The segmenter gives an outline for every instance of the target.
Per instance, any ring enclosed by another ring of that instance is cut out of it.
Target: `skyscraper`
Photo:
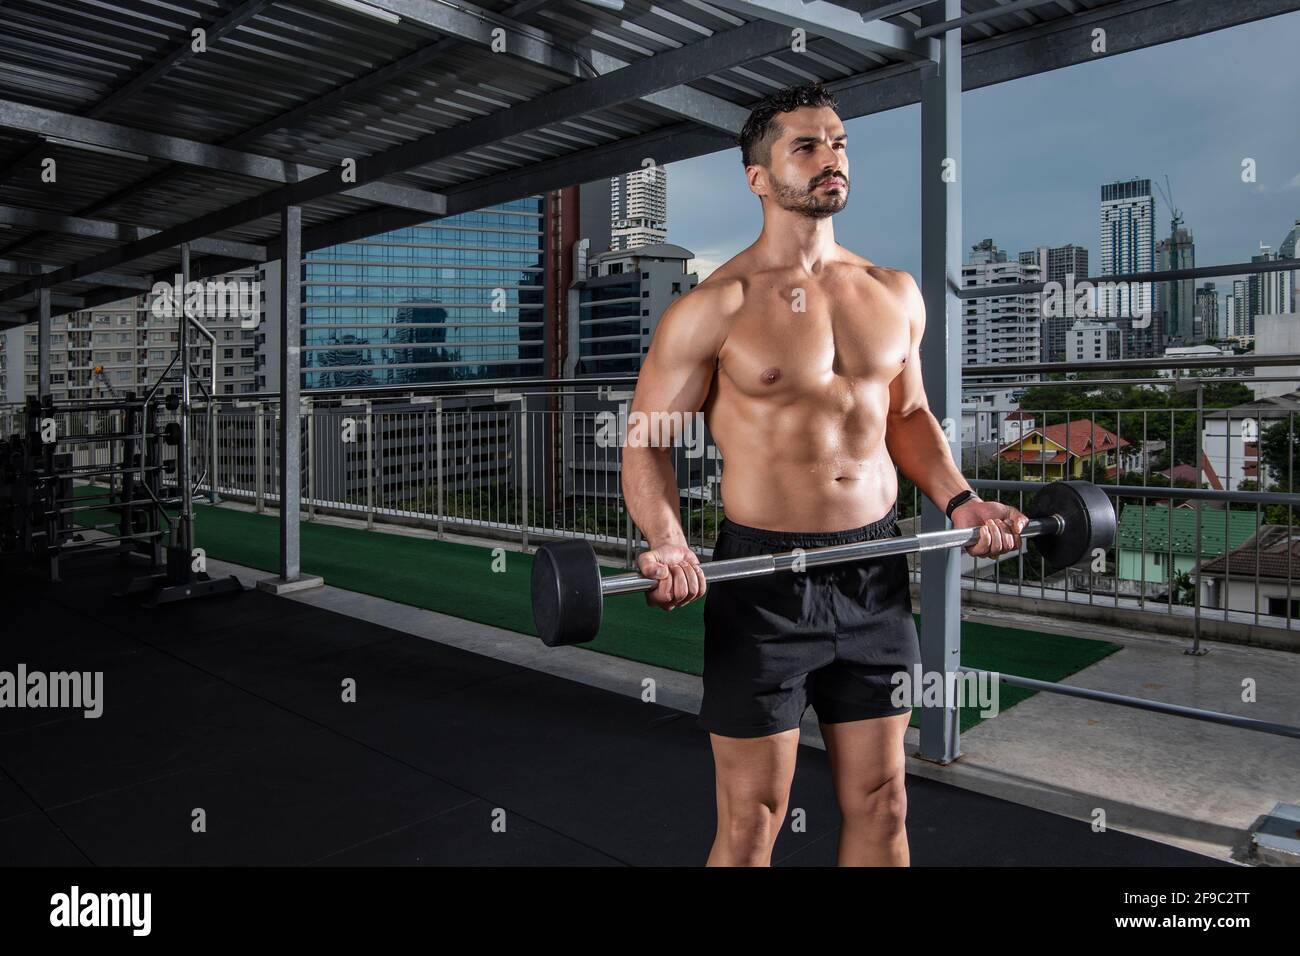
[[[610,179],[611,250],[626,251],[645,245],[665,243],[667,235],[667,182],[666,171],[662,166],[650,165]]]
[[[1166,344],[1185,346],[1200,344],[1205,340],[1196,315],[1194,299],[1194,278],[1154,283],[1155,301],[1155,314],[1163,329]],[[1159,239],[1156,244],[1156,271],[1195,268],[1195,246],[1191,230],[1178,226],[1171,237]]]
[[[1214,282],[1206,282],[1195,292],[1195,311],[1200,327],[1202,340],[1216,341],[1222,338],[1219,326],[1218,292]]]
[[[310,252],[304,257],[302,371],[304,388],[449,382],[484,378],[541,376],[544,372],[545,238],[543,196],[532,196]],[[269,296],[268,320],[278,322],[274,296]]]
[[[1041,294],[1037,293],[1015,293],[963,301],[964,323],[961,351],[963,365],[1007,365],[1010,373],[1018,365],[1040,361]],[[1041,274],[1037,263],[1008,262],[1006,253],[998,249],[990,238],[973,245],[969,262],[962,267],[962,287],[966,289],[1037,282]],[[1036,374],[983,379],[963,377],[968,384],[987,382],[985,389],[964,391],[963,400],[995,408],[1010,407],[1013,394],[1024,389],[1023,383],[1039,380]]]
[[[1300,219],[1297,219],[1279,246],[1278,259],[1297,259],[1297,248],[1300,243]],[[1297,277],[1300,277],[1300,270],[1289,270],[1279,275],[1283,277],[1281,281],[1291,290],[1291,300],[1294,304],[1300,296],[1300,288],[1297,284]]]
[[[1149,179],[1134,179],[1103,184],[1101,188],[1100,225],[1101,260],[1098,270],[1098,277],[1150,271],[1154,268],[1154,240],[1153,236],[1154,202]],[[1153,308],[1151,283],[1124,282],[1117,285],[1102,282],[1098,290],[1098,311],[1100,317],[1116,321],[1122,331],[1122,350],[1125,357],[1150,356],[1163,349],[1157,316],[1152,315]]]
[[[1226,321],[1224,333],[1225,337],[1234,337],[1239,338],[1247,336],[1247,282],[1243,279],[1235,279],[1232,284],[1232,290],[1225,298]]]
[[[1259,315],[1289,313],[1295,311],[1294,289],[1291,270],[1257,273],[1246,277],[1246,312],[1247,334],[1253,336],[1255,332],[1255,317]],[[1269,262],[1284,258],[1281,254],[1274,254],[1268,245],[1260,243],[1258,254],[1251,257],[1251,262]]]
[[[1059,247],[1039,246],[1032,250],[1021,252],[1018,257],[1021,264],[1038,266],[1044,283],[1058,283],[1068,298],[1073,301],[1070,291],[1072,284],[1077,284],[1089,276],[1089,253],[1085,247],[1067,244]],[[1066,361],[1066,335],[1076,317],[1070,314],[1044,315],[1042,330],[1042,360],[1055,362]]]

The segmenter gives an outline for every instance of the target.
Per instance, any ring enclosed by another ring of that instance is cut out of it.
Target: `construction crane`
[[[1165,174],[1165,185],[1163,189],[1157,181],[1156,186],[1170,213],[1169,251],[1171,268],[1177,268],[1178,232],[1184,221],[1181,210],[1174,205],[1168,174]],[[1166,311],[1165,318],[1167,336],[1172,332],[1180,332],[1176,325],[1180,311],[1180,288],[1178,280],[1164,283],[1167,293]],[[1189,336],[1194,334],[1195,317],[1192,317],[1193,328],[1187,328]],[[1174,323],[1174,329],[1169,328],[1170,323]]]
[[[1172,199],[1172,190],[1169,183],[1169,177],[1165,173],[1165,187],[1161,188],[1157,181],[1156,185],[1170,212],[1171,216],[1170,234],[1171,242],[1175,239],[1178,227],[1184,223],[1182,212],[1174,206]]]

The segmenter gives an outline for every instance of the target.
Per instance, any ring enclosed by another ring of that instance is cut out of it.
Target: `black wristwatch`
[[[969,499],[980,500],[973,490],[967,489],[957,494],[951,499],[946,508],[946,517],[951,520],[953,511]]]

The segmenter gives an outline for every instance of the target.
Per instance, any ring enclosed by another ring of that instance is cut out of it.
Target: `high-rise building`
[[[592,254],[586,239],[573,244],[574,280],[567,294],[566,342],[562,370],[564,379],[637,374],[659,323],[668,306],[699,284],[698,276],[685,270],[694,253],[677,245],[665,243],[644,245],[628,251],[613,250]],[[605,499],[617,504],[620,494],[617,453],[601,443],[596,424],[600,416],[627,404],[631,389],[600,397],[589,391],[566,394],[562,465],[564,494],[578,495],[587,500]],[[688,499],[713,494],[708,483],[714,463],[685,454],[682,446],[673,449],[674,473],[681,495]]]
[[[1295,311],[1294,289],[1291,270],[1256,273],[1246,278],[1246,316],[1247,334],[1253,336],[1255,332],[1255,319],[1257,315],[1291,313]],[[1274,254],[1268,245],[1260,242],[1259,253],[1251,257],[1251,262],[1270,262],[1285,258],[1280,254]]]
[[[1153,236],[1154,202],[1149,179],[1134,179],[1103,184],[1101,188],[1100,225],[1101,260],[1097,271],[1099,277],[1152,271],[1154,264],[1154,240]],[[1118,284],[1101,282],[1098,291],[1098,313],[1100,318],[1112,320],[1122,331],[1121,345],[1123,357],[1148,357],[1163,352],[1163,338],[1158,315],[1153,314],[1151,283],[1126,281]]]
[[[645,245],[665,243],[667,235],[667,177],[665,168],[658,165],[650,165],[610,179],[610,198],[611,250],[626,251]]]
[[[1235,279],[1232,284],[1232,290],[1225,298],[1225,337],[1244,339],[1247,335],[1247,282],[1243,279]]]
[[[1074,285],[1080,283],[1089,276],[1089,253],[1085,247],[1068,244],[1060,247],[1041,246],[1019,254],[1019,261],[1023,264],[1038,265],[1043,283],[1057,283],[1071,304],[1076,296],[1072,291]],[[1066,361],[1066,333],[1075,320],[1071,310],[1062,314],[1044,315],[1042,329],[1042,360],[1055,362]],[[1095,301],[1089,300],[1089,306],[1095,309]]]
[[[1164,331],[1166,344],[1185,346],[1202,343],[1205,337],[1197,320],[1194,298],[1194,278],[1154,283],[1155,298],[1153,324],[1158,320]],[[1195,247],[1192,233],[1187,228],[1177,227],[1173,234],[1156,242],[1156,271],[1162,271],[1195,268]]]
[[[1221,338],[1219,319],[1218,292],[1217,288],[1213,282],[1206,282],[1195,292],[1195,312],[1201,331],[1202,340],[1217,341]]]
[[[1279,246],[1278,259],[1299,259],[1298,246],[1300,246],[1300,219],[1297,219]],[[1291,291],[1292,302],[1300,298],[1300,285],[1297,285],[1297,280],[1300,276],[1300,270],[1289,270],[1282,275],[1286,277],[1282,280]]]
[[[962,365],[1007,365],[1010,372],[1015,366],[1040,361],[1041,293],[1018,293],[964,300],[964,322],[962,346]],[[962,266],[962,287],[966,289],[1039,282],[1041,277],[1037,263],[1008,262],[1006,253],[998,249],[989,238],[972,247],[971,262]],[[999,376],[995,379],[963,378],[966,383],[987,385],[984,389],[963,389],[965,401],[999,408],[1010,408],[1016,394],[1023,390],[1023,383],[1038,381],[1037,373],[1015,376]]]
[[[526,378],[544,375],[544,321],[546,270],[545,196],[531,196],[310,252],[304,257],[302,300],[302,384],[304,388],[347,388],[365,385],[402,385],[493,378]],[[268,284],[267,320],[278,329],[278,296]]]
[[[373,386],[404,386],[494,378],[528,379],[546,376],[548,264],[561,229],[547,217],[559,200],[559,192],[535,195],[307,252],[302,262],[301,384],[304,389],[350,390]],[[430,414],[429,404],[386,402],[381,411],[359,417],[365,424],[358,441],[338,442],[345,420],[359,418],[357,410],[331,396],[313,396],[314,456],[310,460],[309,485],[341,500],[364,500],[371,494],[397,508],[428,509],[435,484],[452,497],[516,481],[524,464],[509,451],[517,440],[518,419],[506,413],[507,404],[490,396],[445,398],[442,417]],[[258,340],[268,360],[258,368],[259,390],[278,391],[280,262],[265,267],[266,318]],[[534,472],[547,464],[536,452],[527,466]]]
[[[9,402],[21,401],[21,371],[23,359],[22,327],[0,329],[0,401]],[[9,375],[11,357],[15,363],[15,375]]]
[[[698,285],[698,276],[685,270],[694,253],[679,246],[665,243],[639,247],[629,251],[613,250],[585,258],[586,271],[574,283],[570,291],[568,342],[565,377],[638,373],[659,320],[671,303]]]
[[[52,316],[50,338],[50,393],[56,401],[119,397],[130,391],[140,394],[155,383],[174,359],[179,339],[177,318],[158,307],[153,294],[140,294],[87,310]],[[213,363],[216,368],[216,395],[223,396],[247,394],[255,390],[256,344],[259,304],[251,300],[251,319],[232,309],[209,309],[197,319],[215,338],[215,347],[199,334],[191,333],[191,372],[208,382]],[[21,374],[23,396],[39,394],[39,348],[37,323],[24,326],[21,370],[9,368],[9,375]],[[251,283],[258,273],[252,267],[227,274],[214,282]],[[178,392],[178,384],[167,384],[161,393]],[[8,396],[17,391],[10,382]]]

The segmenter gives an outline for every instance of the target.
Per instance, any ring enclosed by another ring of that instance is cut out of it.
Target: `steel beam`
[[[734,142],[723,134],[687,122],[656,130],[609,145],[581,151],[536,164],[520,171],[511,170],[447,192],[448,216],[484,208],[504,200],[489,197],[508,195],[516,198],[619,174],[640,167],[643,158],[651,158],[660,165],[734,146]],[[374,210],[309,229],[305,236],[305,250],[310,251],[422,222],[400,210]]]
[[[98,102],[92,110],[90,115],[99,115],[127,101],[137,93],[147,88],[170,71],[190,60],[203,55],[194,49],[193,41],[187,32],[183,42],[177,44],[165,55]],[[275,0],[247,0],[204,27],[206,45],[209,49],[220,40],[233,33],[243,24],[253,19],[265,9],[274,5]]]
[[[1021,12],[1050,3],[1059,3],[1061,0],[1013,0],[1006,2],[999,1],[1000,5],[974,13],[963,15],[935,24],[925,26],[913,33],[918,40],[943,34],[951,30],[959,30],[964,27],[981,23],[1000,17]]]
[[[98,101],[84,114],[88,117],[95,118],[108,112],[153,83],[174,68],[195,57],[201,55],[194,48],[191,37],[187,34],[183,42],[176,44],[171,51],[148,67],[132,76],[128,81]],[[206,27],[206,43],[211,46],[272,4],[275,0],[249,0]],[[0,172],[0,183],[5,182],[13,171],[29,159],[37,150],[33,149],[6,165]]]
[[[915,37],[910,30],[881,20],[873,13],[860,13],[826,0],[709,0],[714,5],[745,16],[756,17],[790,27],[804,28],[808,33],[826,38],[866,56],[874,58],[886,57],[905,60],[914,63],[932,61],[938,54],[934,40]]]
[[[88,238],[129,243],[153,240],[163,231],[136,225],[74,216],[52,211],[5,205],[0,205],[0,223]],[[230,256],[265,262],[266,250],[264,246],[219,239],[197,239],[190,242],[191,251],[205,254]],[[56,281],[71,281],[66,279],[57,280],[44,278],[60,274],[71,266],[59,266],[54,271],[28,281],[23,291],[14,294],[15,286],[0,293],[0,301],[32,294],[37,287],[51,285]],[[76,277],[78,281],[88,281],[86,277],[102,270],[95,270]]]
[[[1243,0],[1235,7],[1225,7],[1212,0],[1177,0],[1181,24],[1172,30],[1157,9],[1167,0],[1129,0],[1017,32],[1015,40],[1003,37],[966,44],[963,48],[962,77],[964,90],[1003,82],[1097,58],[1091,51],[1091,31],[1100,24],[1111,33],[1110,53],[1138,49],[1299,9],[1300,0]],[[546,190],[637,169],[643,157],[652,157],[661,165],[719,151],[736,145],[727,136],[687,124],[677,124],[609,145],[576,152],[520,170],[511,170],[477,182],[472,187],[448,190],[448,216]],[[828,84],[840,103],[839,115],[846,120],[918,102],[915,66],[900,64]],[[398,210],[373,210],[311,228],[305,235],[305,248],[309,251],[426,221]],[[466,198],[481,205],[466,205]]]
[[[77,311],[85,308],[85,301],[83,297],[79,296],[57,294],[51,293],[48,297],[48,302],[52,310],[52,315],[62,314],[66,311]],[[38,294],[34,293],[27,302],[16,302],[15,306],[18,311],[37,309],[39,303]]]
[[[485,47],[490,47],[494,41],[494,31],[499,28],[507,30],[506,54],[563,74],[576,77],[590,75],[590,71],[583,72],[583,58],[570,43],[546,31],[512,19],[504,13],[497,13],[464,0],[457,0],[455,5],[442,3],[437,0],[366,0],[367,5],[399,15],[405,23],[412,24]]]
[[[338,171],[122,125],[34,106],[0,98],[0,128],[42,136],[53,136],[91,146],[120,150],[188,166],[229,173],[278,184],[290,183],[327,173],[338,176]],[[439,194],[394,184],[376,182],[342,190],[341,195],[397,207],[421,210],[434,215],[442,215],[444,204]]]
[[[969,42],[963,48],[963,89],[970,90],[1095,60],[1091,47],[1091,31],[1103,26],[1110,36],[1107,57],[1299,10],[1300,0],[1241,0],[1228,6],[1213,0],[1123,0],[1021,30],[1012,35]],[[475,183],[475,193],[487,206],[536,192],[535,183],[554,181],[561,169],[569,169],[563,186],[636,168],[645,155],[661,163],[684,160],[734,147],[731,137],[684,122],[602,147],[585,150],[523,170],[512,170]],[[825,84],[836,94],[844,121],[918,102],[915,65],[899,64]],[[310,230],[304,239],[309,250],[428,220],[401,210],[374,210],[323,224]],[[639,153],[621,166],[602,160],[603,152]],[[449,215],[461,211],[450,198],[457,191],[449,190]],[[247,261],[230,261],[226,269],[246,265]],[[496,186],[491,192],[477,188],[487,183]],[[316,236],[330,240],[317,246]],[[86,293],[90,303],[96,293]],[[545,175],[532,175],[543,168]]]
[[[937,0],[892,0],[892,2],[877,5],[868,9],[859,11],[864,19],[880,19],[897,16],[906,13],[912,12]]]
[[[216,255],[207,255],[191,265],[192,278],[198,279],[219,276],[243,268],[265,262],[265,255],[254,259]],[[88,292],[82,296],[80,309],[89,309],[108,303],[113,303],[135,294],[133,290],[124,291],[116,287],[106,286]],[[151,289],[156,282],[172,282],[177,270],[176,266],[167,266],[143,277],[147,289]],[[29,315],[20,320],[24,323],[32,320]],[[203,242],[190,243],[192,250]],[[89,277],[80,281],[91,281]],[[55,314],[63,314],[56,309]]]
[[[739,135],[749,115],[748,109],[718,97],[681,85],[645,95],[640,99],[646,103],[702,126],[706,126],[734,137]],[[623,69],[635,69],[635,64],[593,49],[590,55],[590,61],[602,76]]]
[[[460,41],[491,47],[493,31],[499,27],[507,31],[504,53],[549,69],[556,69],[581,80],[636,65],[594,49],[576,46],[541,29],[512,18],[514,8],[498,13],[462,1],[454,7],[432,0],[375,0],[368,5],[400,15],[405,22],[436,30]],[[680,85],[641,97],[644,101],[689,120],[738,135],[748,112],[721,98]]]
[[[356,176],[359,183],[367,183],[598,110],[624,103],[679,85],[683,78],[701,76],[746,63],[787,46],[786,32],[771,24],[758,21],[640,61],[634,66],[554,91],[535,99],[429,135],[372,156],[357,158]],[[164,230],[153,236],[83,259],[41,279],[0,292],[0,301],[32,292],[40,284],[68,281],[152,254],[183,242],[220,232],[278,212],[287,205],[298,205],[339,193],[345,187],[337,171],[328,171],[296,183],[291,183]]]
[[[147,277],[118,273],[102,272],[85,277],[84,282],[113,286],[126,290],[147,291],[152,287]],[[0,258],[0,274],[31,276],[38,276],[59,269],[58,265],[20,260]]]
[[[252,143],[265,135],[288,126],[299,126],[314,114],[342,104],[414,70],[421,69],[464,44],[458,36],[446,36],[395,61],[282,113],[225,140],[219,145],[232,148]],[[691,121],[738,136],[749,112],[726,100],[686,86],[678,86],[642,97],[647,103]],[[175,171],[167,168],[97,201],[77,214],[86,216],[110,207],[131,195],[168,181]],[[599,51],[588,51],[589,68],[575,56],[570,74],[578,78],[606,73],[629,66],[628,62]],[[523,16],[550,0],[525,0],[493,16],[497,22]],[[528,59],[528,49],[507,48],[507,52]],[[532,27],[517,25],[521,29],[538,31]]]

